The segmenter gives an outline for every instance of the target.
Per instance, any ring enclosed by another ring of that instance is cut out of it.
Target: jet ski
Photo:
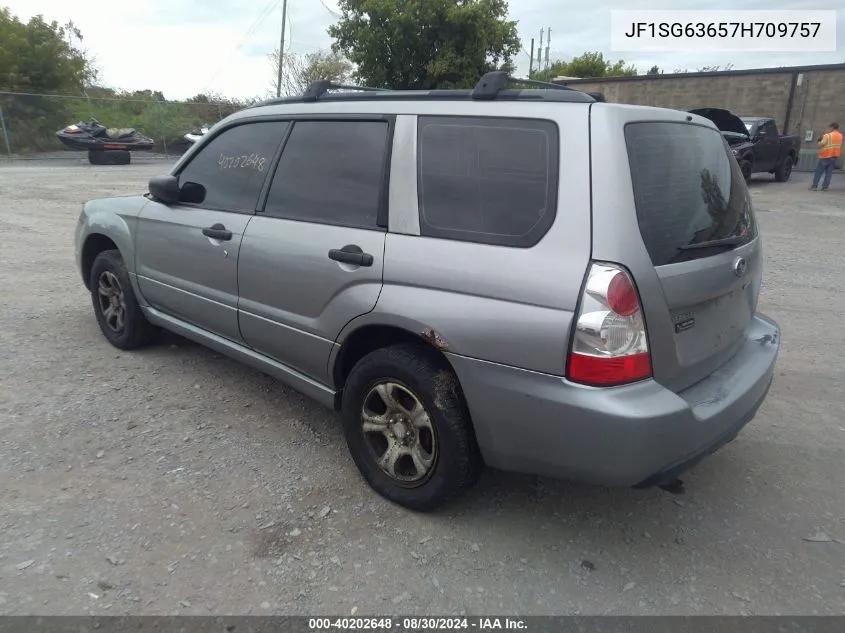
[[[184,138],[193,144],[203,137],[209,130],[209,126],[201,126],[184,135]]]
[[[76,150],[100,151],[107,150],[119,150],[132,151],[151,150],[154,145],[154,140],[143,135],[133,128],[107,128],[93,117],[87,122],[80,121],[56,132],[58,138],[66,147]]]

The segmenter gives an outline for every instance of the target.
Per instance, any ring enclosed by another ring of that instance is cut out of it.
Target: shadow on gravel
[[[560,524],[585,522],[598,528],[605,520],[614,523],[624,520],[636,532],[637,525],[654,527],[655,518],[675,515],[691,502],[699,501],[715,489],[718,493],[717,503],[731,506],[751,493],[741,489],[747,469],[741,450],[732,447],[742,443],[742,433],[738,439],[704,461],[681,478],[689,484],[684,494],[675,494],[656,488],[642,490],[596,487],[575,482],[503,472],[487,469],[474,489],[439,512],[420,516],[433,523],[484,524],[492,518],[528,514],[536,520],[549,520]],[[273,410],[282,399],[289,403],[293,399],[299,412],[299,420],[325,441],[318,444],[319,463],[336,465],[351,463],[337,414],[319,405],[272,378],[262,373],[170,332],[162,332],[157,345],[132,353],[176,360],[180,363],[196,366],[198,372],[237,377],[241,396],[253,402],[255,407]],[[204,389],[224,393],[228,387],[225,379],[218,385],[204,383]],[[737,489],[721,489],[715,479],[737,483]],[[405,512],[371,493],[373,500],[400,513]],[[338,479],[342,478],[346,469],[335,466]],[[370,492],[362,478],[354,484]],[[326,490],[327,501],[332,492]],[[202,367],[212,363],[215,368]]]
[[[787,182],[783,183],[776,182],[773,177],[767,174],[755,174],[749,184],[749,189],[761,191],[773,188],[776,190],[788,189],[794,191],[803,189],[807,190],[812,182],[813,173],[809,172],[793,172],[790,178]],[[828,193],[845,193],[845,171],[836,171],[833,175]]]

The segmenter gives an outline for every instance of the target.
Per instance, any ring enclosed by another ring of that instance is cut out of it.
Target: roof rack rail
[[[491,100],[496,99],[524,101],[578,102],[591,103],[605,100],[601,93],[589,93],[565,85],[513,77],[502,71],[493,71],[483,75],[473,89],[396,90],[352,85],[337,84],[325,79],[313,81],[301,95],[273,98],[248,107],[253,108],[275,105],[303,103],[312,103],[323,98],[327,101],[345,100],[358,101],[387,99],[404,101],[417,99],[428,100]],[[517,90],[505,91],[509,86],[522,84],[537,87],[545,90],[527,91]],[[328,94],[333,90],[347,91],[342,94]]]
[[[498,94],[508,87],[514,84],[519,84],[557,90],[566,90],[580,92],[572,88],[563,85],[528,79],[516,78],[509,76],[505,71],[494,71],[484,74],[476,84],[472,92],[472,98],[478,100],[490,100],[495,99]]]
[[[349,85],[337,84],[329,80],[317,80],[311,82],[301,97],[301,100],[305,102],[313,102],[325,94],[330,90],[345,90],[358,91],[377,92],[386,91],[386,89]]]
[[[311,82],[302,95],[278,97],[268,99],[250,106],[251,108],[289,103],[314,102],[331,90],[343,90],[365,92],[389,92],[391,89],[376,88],[360,86],[337,84],[329,80],[316,80]]]

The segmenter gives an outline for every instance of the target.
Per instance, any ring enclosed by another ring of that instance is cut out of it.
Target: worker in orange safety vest
[[[810,190],[818,190],[819,181],[824,174],[824,179],[822,183],[822,191],[826,191],[829,187],[833,171],[837,162],[841,156],[843,135],[839,130],[839,126],[836,122],[829,124],[829,130],[818,141],[819,148],[818,160]]]

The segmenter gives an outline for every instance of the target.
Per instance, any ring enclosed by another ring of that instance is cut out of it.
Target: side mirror
[[[177,177],[170,175],[166,175],[152,178],[149,182],[149,191],[153,198],[162,203],[167,205],[176,203],[180,201],[180,190]]]
[[[200,204],[205,200],[206,194],[206,188],[200,184],[192,182],[185,182],[181,187],[179,193],[179,201],[182,202],[192,204]]]
[[[177,176],[167,175],[152,178],[149,182],[149,191],[153,198],[162,204],[169,205],[178,203],[199,204],[205,200],[206,194],[206,190],[204,186],[200,184],[191,182],[187,182],[180,186]]]

